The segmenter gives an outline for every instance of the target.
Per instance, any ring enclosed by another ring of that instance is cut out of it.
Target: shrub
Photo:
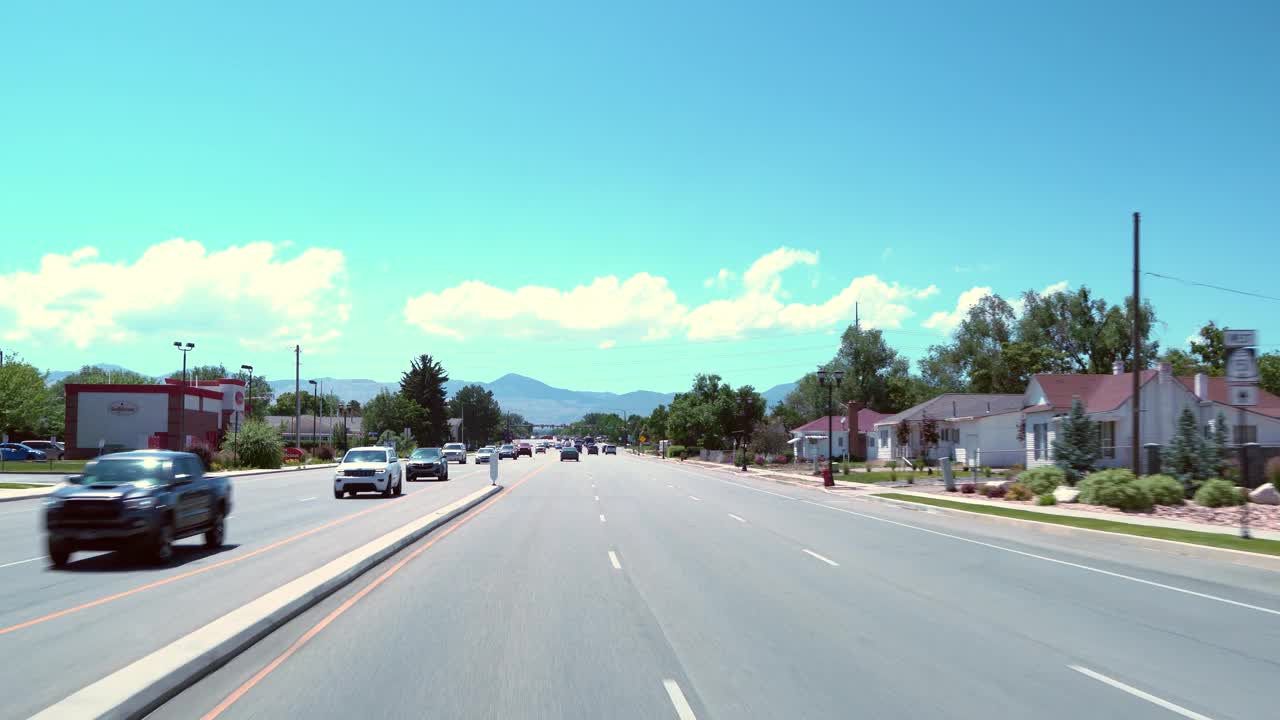
[[[1015,476],[1023,472],[1026,468],[1021,464],[1013,464],[1007,467],[1007,472],[1010,474]]]
[[[1125,469],[1110,469],[1091,473],[1081,483],[1079,501],[1083,503],[1108,506],[1127,511],[1149,511],[1153,505],[1152,496],[1145,488],[1138,484],[1132,472]]]
[[[1280,491],[1280,457],[1273,457],[1265,464],[1265,473],[1268,480]]]
[[[238,438],[238,450],[239,464],[245,467],[269,469],[279,468],[283,460],[283,442],[278,429],[260,420],[250,420],[242,423]],[[232,451],[233,437],[226,437],[223,443],[222,449],[224,453]]]
[[[964,483],[959,486],[960,488],[960,492],[964,494],[973,494],[975,491],[975,485],[972,483]]]
[[[201,444],[194,444],[187,447],[186,451],[197,456],[201,460],[202,466],[205,470],[209,470],[213,462],[213,452],[208,446]]]
[[[992,469],[988,466],[982,466],[982,470],[984,477],[990,478],[992,475]]]
[[[1066,474],[1062,469],[1056,466],[1051,465],[1038,467],[1023,471],[1018,476],[1018,480],[1032,491],[1035,495],[1043,495],[1052,493],[1056,488],[1066,482]]]
[[[1006,492],[1006,499],[1023,501],[1032,499],[1034,493],[1025,485],[1018,482],[1014,482],[1007,487]]]
[[[315,457],[322,462],[331,462],[334,460],[335,454],[333,447],[326,445],[322,445],[315,451]]]
[[[1182,505],[1184,501],[1185,487],[1176,479],[1167,475],[1150,475],[1141,477],[1137,480],[1138,484],[1151,494],[1154,503],[1158,505]]]
[[[995,499],[1004,498],[1007,494],[1007,487],[992,487],[985,493],[988,498]]]
[[[1226,480],[1216,478],[1204,482],[1194,496],[1195,502],[1201,506],[1214,508],[1241,505],[1244,501],[1244,493],[1237,487]]]
[[[1040,506],[1047,506],[1056,505],[1057,501],[1056,496],[1051,493],[1039,495],[1036,499],[1036,504]]]

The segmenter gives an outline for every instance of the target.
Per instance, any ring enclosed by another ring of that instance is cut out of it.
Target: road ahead
[[[983,523],[836,494],[766,482],[676,463],[624,456],[586,456],[580,465],[536,458],[543,471],[507,480],[508,489],[463,519],[436,533],[315,607],[152,713],[157,718],[411,717],[452,718],[1127,718],[1261,718],[1278,716],[1274,679],[1280,669],[1280,584],[1275,573],[1141,547],[1122,539]]]

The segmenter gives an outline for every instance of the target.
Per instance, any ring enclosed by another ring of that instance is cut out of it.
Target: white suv
[[[368,446],[349,449],[336,469],[334,480],[334,499],[342,499],[344,492],[354,497],[358,492],[381,492],[384,497],[399,496],[402,492],[403,475],[401,465],[394,448],[375,446]]]
[[[446,443],[441,450],[446,462],[450,462],[455,461],[465,465],[467,461],[467,453],[465,447],[462,443]]]

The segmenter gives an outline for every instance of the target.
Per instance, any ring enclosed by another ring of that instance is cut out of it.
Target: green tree
[[[1210,376],[1223,376],[1225,371],[1225,345],[1223,329],[1218,327],[1213,320],[1200,328],[1198,340],[1191,340],[1190,344],[1191,354],[1197,357],[1200,363]]]
[[[755,391],[754,387],[750,385],[743,385],[732,392],[732,421],[728,428],[733,433],[740,433],[745,442],[750,442],[756,428],[765,418],[767,403],[761,394]]]
[[[1199,428],[1196,417],[1190,408],[1184,407],[1179,417],[1174,436],[1162,452],[1162,471],[1182,481],[1188,497],[1192,496],[1203,481],[1216,476],[1223,467],[1226,424],[1225,417],[1219,412],[1215,433],[1206,439]]]
[[[1096,424],[1088,418],[1079,398],[1074,398],[1070,414],[1062,419],[1061,427],[1053,442],[1053,453],[1055,464],[1064,471],[1068,484],[1073,485],[1094,469],[1101,454],[1099,433]]]
[[[463,419],[462,431],[468,445],[478,447],[496,436],[502,416],[502,411],[492,392],[475,383],[459,389],[449,401],[449,416]]]
[[[770,417],[780,423],[785,430],[795,429],[805,424],[808,420],[805,416],[790,406],[785,401],[779,400],[770,411]]]
[[[78,384],[156,384],[158,379],[124,369],[108,369],[90,365],[85,366],[59,380],[55,385]]]
[[[427,354],[422,354],[411,362],[411,368],[403,374],[401,381],[401,394],[421,407],[423,411],[418,417],[416,425],[411,426],[417,440],[423,445],[434,446],[447,442],[450,436],[449,415],[446,405],[447,392],[444,385],[449,379],[442,365]]]
[[[520,437],[527,436],[532,430],[532,425],[522,414],[512,411],[507,411],[502,413],[499,425],[499,434],[505,443]]]
[[[858,402],[871,409],[883,412],[897,411],[890,401],[890,378],[908,376],[909,362],[888,345],[879,329],[864,329],[857,325],[849,325],[842,335],[840,346],[828,369],[845,371],[845,375],[835,395],[841,403],[849,401]]]
[[[200,381],[210,381],[233,377],[234,376],[228,374],[226,367],[220,364],[208,365],[189,366],[187,369],[187,381],[192,383]],[[171,373],[165,376],[166,378],[181,379],[183,376],[183,372],[181,367],[179,367]]]
[[[656,442],[659,440],[667,438],[668,432],[667,424],[668,420],[668,410],[665,404],[659,404],[649,415],[646,419],[643,426],[643,431],[650,442]]]
[[[1228,442],[1227,431],[1227,422],[1224,413],[1219,411],[1215,419],[1212,433],[1206,436],[1202,443],[1202,448],[1200,468],[1206,479],[1223,476],[1227,463]]]
[[[752,436],[750,446],[753,452],[769,455],[785,454],[790,448],[788,441],[792,438],[782,420],[775,416],[767,419],[760,424]]]
[[[244,467],[270,469],[279,468],[283,461],[283,440],[279,430],[263,421],[254,419],[243,423],[238,433],[228,434],[224,437],[221,449],[223,453],[239,458],[237,464]]]
[[[51,413],[56,413],[56,405],[46,385],[47,375],[26,362],[6,358],[4,365],[0,367],[0,434],[9,434],[15,440],[38,435],[58,434],[62,432],[62,427],[54,428]]]
[[[1274,351],[1260,355],[1258,362],[1260,375],[1260,386],[1262,390],[1274,395],[1280,395],[1280,352]]]
[[[1185,351],[1174,348],[1166,351],[1160,359],[1170,364],[1172,369],[1172,374],[1176,376],[1189,376],[1208,371],[1207,367],[1202,364],[1193,356]]]
[[[405,427],[412,429],[421,426],[423,410],[418,404],[398,393],[391,393],[384,390],[370,400],[364,407],[363,428],[366,433],[380,434],[389,431],[401,436]]]
[[[1088,287],[1082,286],[1076,290],[1042,295],[1031,290],[1023,294],[1024,309],[1018,325],[1017,340],[1046,349],[1053,371],[1104,374],[1111,373],[1113,361],[1124,360],[1126,367],[1132,367],[1130,299],[1126,299],[1123,307],[1108,304],[1104,299],[1096,298]],[[1149,339],[1156,318],[1154,310],[1149,303],[1143,303],[1138,317],[1141,348],[1140,367],[1147,367],[1158,355],[1158,343]]]
[[[788,393],[782,402],[789,411],[788,415],[795,423],[791,428],[797,427],[827,414],[828,404],[827,388],[821,386],[815,373],[807,373],[798,380],[795,387]]]

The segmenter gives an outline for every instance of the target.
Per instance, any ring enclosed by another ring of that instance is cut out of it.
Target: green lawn
[[[0,482],[0,489],[13,490],[17,490],[46,487],[46,485],[40,484],[5,482]]]
[[[82,471],[87,460],[62,460],[50,462],[3,462],[2,473],[50,473],[54,474],[77,473]]]
[[[895,479],[903,482],[909,478],[922,479],[937,479],[941,477],[938,473],[931,475],[921,472],[914,472],[898,471],[891,473],[887,469],[865,472],[851,472],[847,475],[839,473],[835,474],[837,479],[863,483],[870,483],[890,481]]]
[[[879,493],[875,496],[982,514],[992,515],[1151,538],[1177,541],[1207,546],[1280,556],[1280,541],[1259,539],[1243,539],[1238,536],[1133,524],[1105,519],[1055,515],[1014,508],[964,503],[943,499],[926,498],[896,493]]]

